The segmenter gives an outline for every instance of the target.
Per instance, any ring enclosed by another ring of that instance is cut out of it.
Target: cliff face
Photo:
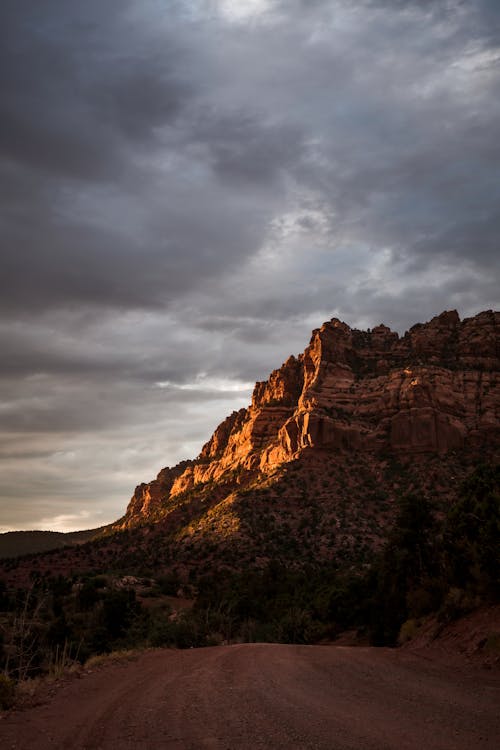
[[[315,451],[329,454],[332,460],[345,454],[375,455],[381,452],[414,457],[470,448],[477,450],[483,443],[499,443],[500,383],[500,313],[489,311],[461,321],[456,311],[442,313],[425,324],[416,324],[402,337],[382,324],[370,331],[359,331],[334,318],[313,332],[309,347],[297,358],[291,357],[265,381],[256,384],[250,406],[232,414],[218,427],[196,460],[180,464],[173,469],[164,469],[153,482],[138,487],[119,526],[124,527],[153,518],[176,496],[208,482],[223,482],[231,475],[266,476],[280,466]]]
[[[191,466],[192,462],[188,461],[183,461],[173,468],[166,467],[160,471],[156,479],[148,483],[142,483],[137,486],[127,508],[127,515],[133,518],[148,517],[153,517],[165,498],[169,497],[173,485],[176,479],[180,476]]]

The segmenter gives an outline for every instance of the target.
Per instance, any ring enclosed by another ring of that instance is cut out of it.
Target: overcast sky
[[[334,315],[359,328],[384,322],[400,332],[446,309],[457,308],[462,317],[499,306],[500,152],[500,3],[496,0],[55,0],[2,0],[0,12],[0,193],[1,260],[0,530],[38,528],[65,530],[97,526],[121,516],[137,483],[152,479],[162,467],[196,455],[213,430],[230,411],[248,403],[253,383],[307,345],[311,330]]]

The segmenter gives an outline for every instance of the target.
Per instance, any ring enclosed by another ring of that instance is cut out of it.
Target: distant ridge
[[[86,530],[72,532],[66,532],[44,531],[35,530],[29,531],[15,531],[0,533],[0,559],[13,558],[28,554],[33,554],[63,548],[69,546],[81,544],[93,538],[101,532],[102,528]]]

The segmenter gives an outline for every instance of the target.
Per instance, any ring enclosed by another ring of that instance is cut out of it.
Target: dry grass
[[[85,670],[94,669],[111,664],[132,661],[136,659],[143,654],[147,649],[135,648],[137,649],[124,649],[102,654],[91,656],[85,663],[84,668]]]
[[[124,649],[105,654],[96,655],[89,658],[84,665],[76,663],[54,670],[47,674],[19,681],[13,687],[12,697],[5,701],[4,705],[0,705],[0,710],[11,708],[27,708],[44,703],[46,699],[54,693],[58,686],[73,678],[80,677],[87,672],[102,668],[108,665],[133,661],[143,654],[148,649]]]

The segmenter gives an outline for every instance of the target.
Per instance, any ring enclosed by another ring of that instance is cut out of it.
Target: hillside
[[[414,325],[402,338],[382,325],[364,333],[334,319],[313,332],[309,347],[297,358],[292,356],[264,382],[256,383],[250,407],[231,414],[221,423],[196,459],[162,470],[154,481],[137,486],[124,517],[111,527],[115,531],[148,526],[148,548],[153,555],[152,564],[161,559],[209,568],[221,553],[229,564],[262,564],[276,557],[286,563],[334,562],[360,565],[370,559],[392,523],[398,499],[409,493],[420,493],[446,507],[456,495],[460,483],[482,458],[494,461],[500,446],[499,414],[500,314],[488,311],[461,322],[456,311],[446,312],[427,323]],[[173,536],[174,545],[154,559],[155,534]]]
[[[129,572],[174,569],[179,577],[252,567],[263,568],[272,560],[297,568],[318,564],[360,569],[368,565],[388,535],[402,498],[415,494],[435,504],[437,511],[445,512],[456,497],[461,483],[481,461],[496,462],[499,453],[500,365],[500,313],[487,311],[461,322],[456,311],[445,312],[425,324],[416,324],[402,337],[382,324],[370,331],[355,330],[335,318],[313,332],[309,346],[297,357],[291,357],[265,381],[256,384],[250,406],[228,416],[217,428],[196,459],[162,470],[154,481],[138,485],[123,517],[102,532],[100,541],[36,559],[35,567],[53,573],[107,567]]]
[[[127,528],[167,515],[182,495],[210,484],[234,483],[240,485],[265,483],[289,464],[317,455],[325,475],[330,467],[339,467],[353,460],[364,465],[377,476],[384,459],[420,462],[430,456],[468,453],[472,456],[486,448],[497,448],[499,443],[500,382],[498,378],[500,362],[500,314],[488,311],[461,322],[456,311],[443,313],[426,324],[417,324],[401,338],[383,324],[367,332],[353,329],[335,318],[314,331],[309,346],[298,358],[292,356],[264,382],[256,383],[250,407],[233,413],[221,423],[196,459],[162,470],[154,481],[138,486],[123,518],[114,525],[114,529]]]
[[[431,615],[439,628],[457,617],[500,600],[500,565],[499,314],[489,311],[461,321],[456,312],[446,312],[400,336],[382,325],[364,333],[334,319],[313,332],[310,344],[299,358],[291,357],[264,382],[256,384],[250,407],[231,414],[215,431],[196,459],[162,470],[154,481],[138,485],[123,517],[81,545],[0,561],[0,608],[6,609],[5,630],[12,633],[11,650],[15,651],[16,613],[27,606],[45,611],[43,623],[33,621],[41,664],[52,657],[54,644],[71,643],[81,656],[131,644],[198,646],[233,639],[311,643],[353,629],[360,638],[379,646],[413,638]],[[487,643],[496,644],[496,629]]]
[[[72,545],[81,544],[89,540],[100,533],[103,529],[83,530],[85,531],[67,532],[41,531],[36,530],[32,531],[19,531],[5,532],[0,534],[0,559],[16,557],[29,554],[33,554],[63,548]]]

